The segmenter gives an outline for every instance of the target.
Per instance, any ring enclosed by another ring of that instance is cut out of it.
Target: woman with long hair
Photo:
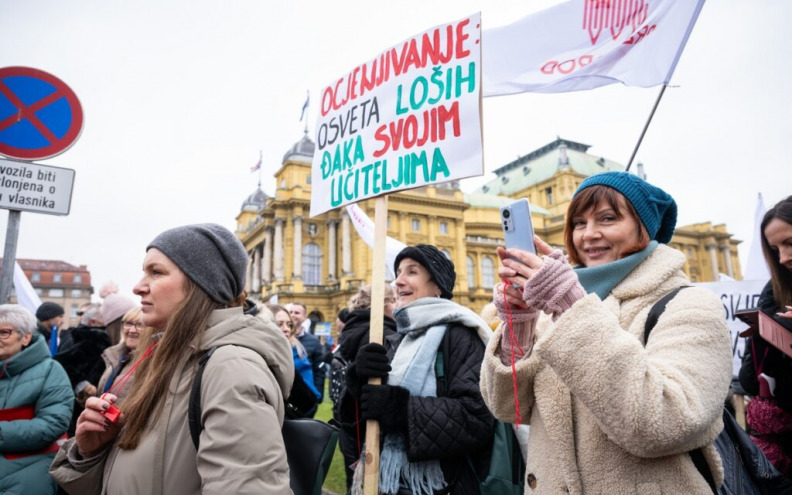
[[[134,369],[135,380],[117,418],[113,415],[116,398],[112,393],[89,399],[78,422],[76,436],[63,445],[50,471],[67,493],[108,494],[290,493],[288,468],[281,430],[284,414],[284,399],[293,381],[293,365],[288,342],[275,326],[243,313],[245,275],[248,255],[240,242],[228,229],[212,223],[179,227],[163,232],[148,245],[143,264],[143,276],[134,289],[142,304],[142,322],[157,332],[140,342],[127,375]],[[199,359],[211,348],[216,348],[203,373],[200,404],[202,428],[198,451],[193,445],[188,424],[188,401]]]
[[[142,308],[138,306],[126,312],[120,319],[120,343],[105,349],[102,355],[105,365],[105,370],[98,383],[96,396],[109,392],[116,396],[115,406],[119,406],[128,394],[134,379],[133,373],[124,379],[125,372],[129,370],[132,363],[133,355],[141,340],[149,337],[152,331],[151,327],[144,325],[142,321]]]
[[[668,246],[676,225],[677,205],[667,192],[625,172],[607,172],[585,178],[575,192],[567,212],[565,242],[570,259],[535,236],[537,254],[515,249],[498,248],[500,282],[493,291],[502,322],[489,344],[482,369],[481,391],[494,416],[506,422],[530,424],[525,492],[534,494],[635,493],[709,494],[724,481],[724,469],[713,442],[723,429],[722,412],[731,377],[731,346],[722,306],[716,294],[704,288],[685,287],[668,302],[646,342],[643,335],[650,309],[666,295],[690,283],[683,271],[685,255]],[[689,452],[700,448],[708,475],[699,470]]]
[[[741,385],[754,399],[748,403],[746,420],[753,439],[778,470],[788,477],[792,477],[792,359],[770,344],[757,332],[747,339],[739,376]],[[764,288],[758,302],[758,309],[772,318],[786,330],[792,332],[792,195],[767,211],[760,225],[762,247],[765,260],[770,271],[771,279]]]
[[[284,335],[288,339],[291,346],[295,372],[299,374],[305,384],[315,396],[319,399],[321,395],[315,386],[313,377],[312,364],[308,357],[307,351],[296,337],[296,328],[289,312],[282,306],[271,304],[266,307],[272,312],[275,323]]]

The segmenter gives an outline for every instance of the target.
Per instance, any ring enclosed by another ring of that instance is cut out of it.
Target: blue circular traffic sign
[[[78,138],[83,126],[83,113],[80,103],[75,94],[65,83],[53,75],[36,69],[24,67],[0,67],[0,154],[16,159],[31,160],[50,158],[68,149]]]

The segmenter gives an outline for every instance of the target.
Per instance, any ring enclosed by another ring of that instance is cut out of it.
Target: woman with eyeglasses
[[[268,309],[273,313],[276,324],[289,341],[292,349],[295,371],[302,379],[318,400],[321,396],[314,384],[312,366],[306,350],[296,337],[296,330],[289,312],[284,307],[277,305],[267,305]]]
[[[151,328],[144,325],[141,319],[142,311],[140,307],[135,307],[127,312],[121,319],[121,342],[107,349],[101,354],[105,364],[105,370],[98,384],[96,396],[100,396],[105,393],[110,392],[117,396],[116,406],[123,402],[131,387],[135,375],[130,375],[128,379],[121,380],[133,359],[134,353],[141,339],[148,338],[151,332]]]
[[[59,448],[57,441],[65,436],[71,416],[74,397],[69,379],[60,364],[52,359],[44,337],[36,333],[37,321],[31,312],[20,305],[0,305],[0,399],[0,493],[17,494],[54,494],[57,486],[47,471]]]

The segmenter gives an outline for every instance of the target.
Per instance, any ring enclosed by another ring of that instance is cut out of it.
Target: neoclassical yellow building
[[[471,193],[462,193],[457,181],[389,195],[388,235],[410,245],[424,243],[435,245],[455,263],[457,273],[454,300],[478,312],[491,300],[492,287],[496,283],[497,259],[495,248],[503,243],[499,210],[502,205],[517,198],[529,198],[535,232],[552,245],[562,247],[565,213],[574,192],[584,177],[609,170],[625,170],[621,164],[588,153],[588,145],[560,138],[497,169],[493,180]],[[250,254],[248,273],[248,292],[253,298],[268,301],[275,295],[280,304],[301,300],[315,321],[332,321],[361,284],[370,282],[372,275],[372,251],[356,233],[344,208],[308,218],[311,192],[311,166],[315,144],[305,135],[284,156],[282,163],[274,173],[276,188],[274,196],[268,196],[259,188],[246,199],[237,218],[237,234]],[[738,241],[727,231],[726,226],[703,223],[678,227],[670,244],[684,253],[688,259],[685,270],[694,282],[715,281],[721,273],[737,279],[742,278],[737,252]],[[374,202],[370,200],[359,205],[374,218]]]

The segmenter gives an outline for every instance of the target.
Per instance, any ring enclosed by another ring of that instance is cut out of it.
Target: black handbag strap
[[[646,346],[651,332],[656,325],[667,305],[679,292],[688,286],[682,286],[671,291],[665,295],[653,305],[649,312],[645,325],[644,332],[644,346]],[[717,493],[714,478],[705,457],[702,449],[700,448],[688,452],[696,468],[710,487],[713,493]]]
[[[197,371],[191,389],[188,406],[188,421],[191,438],[197,451],[199,444],[200,434],[203,428],[201,421],[201,390],[202,376],[208,360],[217,348],[216,345],[204,353],[204,355],[200,358]]]

